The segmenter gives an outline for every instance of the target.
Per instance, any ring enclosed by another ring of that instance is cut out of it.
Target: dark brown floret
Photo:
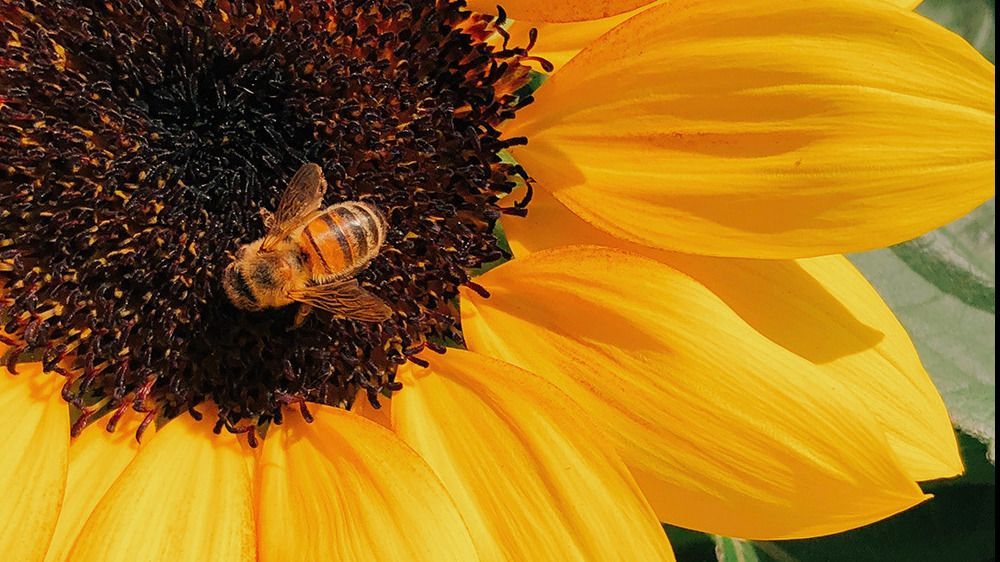
[[[530,100],[515,93],[527,80],[526,51],[485,43],[495,24],[465,12],[461,2],[370,0],[232,1],[146,0],[0,0],[0,283],[8,287],[0,305],[0,336],[22,342],[4,359],[10,364],[35,356],[66,377],[64,398],[84,411],[78,430],[95,411],[115,410],[112,427],[127,408],[147,413],[147,421],[177,415],[211,398],[221,409],[218,427],[241,433],[280,416],[282,407],[307,401],[345,406],[363,389],[371,400],[397,389],[395,368],[430,342],[461,342],[454,297],[473,269],[504,256],[493,234],[499,198],[513,187],[509,177],[523,172],[497,155],[519,139],[503,140],[495,127]],[[235,248],[264,234],[259,208],[273,209],[291,174],[304,162],[319,162],[330,184],[326,203],[362,199],[384,211],[391,227],[384,250],[359,277],[361,284],[391,305],[395,315],[382,324],[347,321],[313,313],[302,328],[291,331],[295,307],[252,312],[237,310],[225,297],[219,279]]]

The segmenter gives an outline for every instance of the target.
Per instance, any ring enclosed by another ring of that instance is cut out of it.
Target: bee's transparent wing
[[[369,322],[381,322],[387,320],[393,312],[386,303],[376,296],[360,287],[356,280],[350,279],[325,284],[310,286],[289,292],[288,297],[295,301],[306,304],[326,311],[341,317]]]
[[[308,222],[312,215],[320,206],[327,187],[327,183],[321,168],[315,163],[306,163],[296,172],[282,196],[277,210],[275,213],[261,247],[263,251],[273,249],[275,245],[285,239],[297,228]]]

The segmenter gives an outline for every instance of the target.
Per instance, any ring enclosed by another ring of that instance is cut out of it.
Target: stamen
[[[125,401],[118,406],[110,417],[105,427],[106,431],[111,432],[115,431],[120,420],[128,408],[131,403]]]
[[[135,433],[135,438],[138,443],[141,443],[143,434],[144,434],[147,428],[156,418],[159,412],[158,408],[154,408],[146,413],[146,415],[140,423]]]
[[[525,51],[529,51],[533,49],[537,40],[538,36],[538,32],[537,28],[531,28],[529,31],[529,44],[525,47]]]
[[[427,345],[427,341],[422,341],[417,345],[409,348],[404,352],[407,356],[411,355],[415,355],[419,353],[425,349]]]
[[[377,410],[381,409],[382,405],[378,399],[378,394],[369,392],[370,393],[366,393],[366,397],[370,405]]]
[[[444,354],[446,351],[446,347],[436,343],[430,342],[426,342],[426,348],[438,354]]]
[[[424,359],[414,356],[407,356],[407,360],[423,368],[429,367],[430,363]]]
[[[488,290],[484,287],[468,279],[464,284],[475,292],[483,298],[490,298],[490,294]]]
[[[77,437],[87,424],[91,417],[95,414],[97,410],[93,408],[82,408],[78,418],[71,427],[70,435],[74,438]]]
[[[314,418],[308,409],[307,404],[305,400],[300,400],[299,405],[300,413],[305,421],[308,423],[312,423],[314,420]]]
[[[11,375],[18,375],[19,373],[16,367],[19,358],[27,349],[27,347],[23,345],[16,345],[7,350],[6,360],[6,364],[5,366]]]
[[[554,71],[554,64],[548,60],[542,57],[538,56],[530,55],[521,57],[523,61],[528,61],[537,62],[545,72],[550,73]],[[533,29],[532,31],[537,31]]]

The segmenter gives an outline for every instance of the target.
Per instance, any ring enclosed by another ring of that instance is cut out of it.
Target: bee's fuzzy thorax
[[[526,77],[525,50],[487,45],[488,25],[452,1],[322,0],[194,3],[176,0],[109,3],[98,0],[0,0],[0,287],[0,336],[19,343],[2,359],[11,365],[35,357],[66,378],[63,397],[83,413],[77,431],[98,411],[136,409],[152,420],[170,418],[212,399],[220,411],[216,430],[242,431],[280,418],[283,405],[308,401],[342,406],[363,390],[372,401],[396,388],[395,369],[428,342],[462,341],[454,297],[473,269],[504,256],[493,234],[499,198],[512,189],[519,167],[501,161],[497,153],[524,139],[503,140],[496,127],[531,99],[514,93]],[[357,277],[361,284],[392,307],[393,317],[384,323],[350,322],[314,313],[300,329],[290,330],[294,307],[244,311],[229,302],[222,278],[238,247],[264,235],[259,209],[272,209],[292,173],[304,162],[320,163],[329,185],[325,204],[363,199],[383,211],[389,227],[383,251]]]

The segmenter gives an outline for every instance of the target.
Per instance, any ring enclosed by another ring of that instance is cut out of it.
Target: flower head
[[[892,244],[957,217],[992,194],[992,66],[951,34],[885,0],[775,5],[764,0],[647,2],[640,0],[509,2],[496,18],[492,7],[449,0],[135,1],[128,3],[10,0],[0,3],[0,327],[0,422],[11,428],[0,464],[0,484],[13,493],[0,518],[25,524],[0,528],[1,549],[24,560],[214,559],[473,560],[670,560],[659,520],[731,536],[786,539],[837,532],[889,516],[926,499],[916,482],[955,475],[962,469],[946,413],[904,331],[872,288],[838,253]],[[378,254],[352,278],[392,311],[385,321],[359,321],[317,311],[298,326],[295,305],[243,310],[227,297],[222,277],[242,246],[263,237],[291,175],[308,161],[317,164],[328,186],[322,204],[360,201],[386,218],[386,239]],[[501,219],[512,253],[494,234]]]
[[[511,144],[495,128],[525,101],[513,92],[525,79],[524,50],[496,50],[476,38],[488,30],[456,4],[418,3],[414,5],[308,2],[291,6],[169,3],[155,14],[144,3],[120,6],[58,2],[29,7],[6,6],[4,99],[2,220],[6,331],[21,340],[6,359],[11,367],[23,356],[39,356],[48,370],[69,361],[64,397],[85,412],[128,406],[170,419],[208,399],[219,405],[220,423],[232,428],[274,420],[289,402],[350,403],[361,388],[372,401],[395,388],[395,368],[427,342],[460,341],[453,298],[472,270],[504,256],[493,234],[501,196],[512,189],[517,168],[497,155]],[[290,330],[294,307],[257,315],[234,308],[222,291],[221,274],[238,246],[264,235],[260,209],[272,209],[292,173],[304,162],[321,162],[329,185],[326,201],[363,200],[383,211],[391,224],[384,250],[358,277],[394,310],[391,319],[374,325],[315,315],[300,329]]]

